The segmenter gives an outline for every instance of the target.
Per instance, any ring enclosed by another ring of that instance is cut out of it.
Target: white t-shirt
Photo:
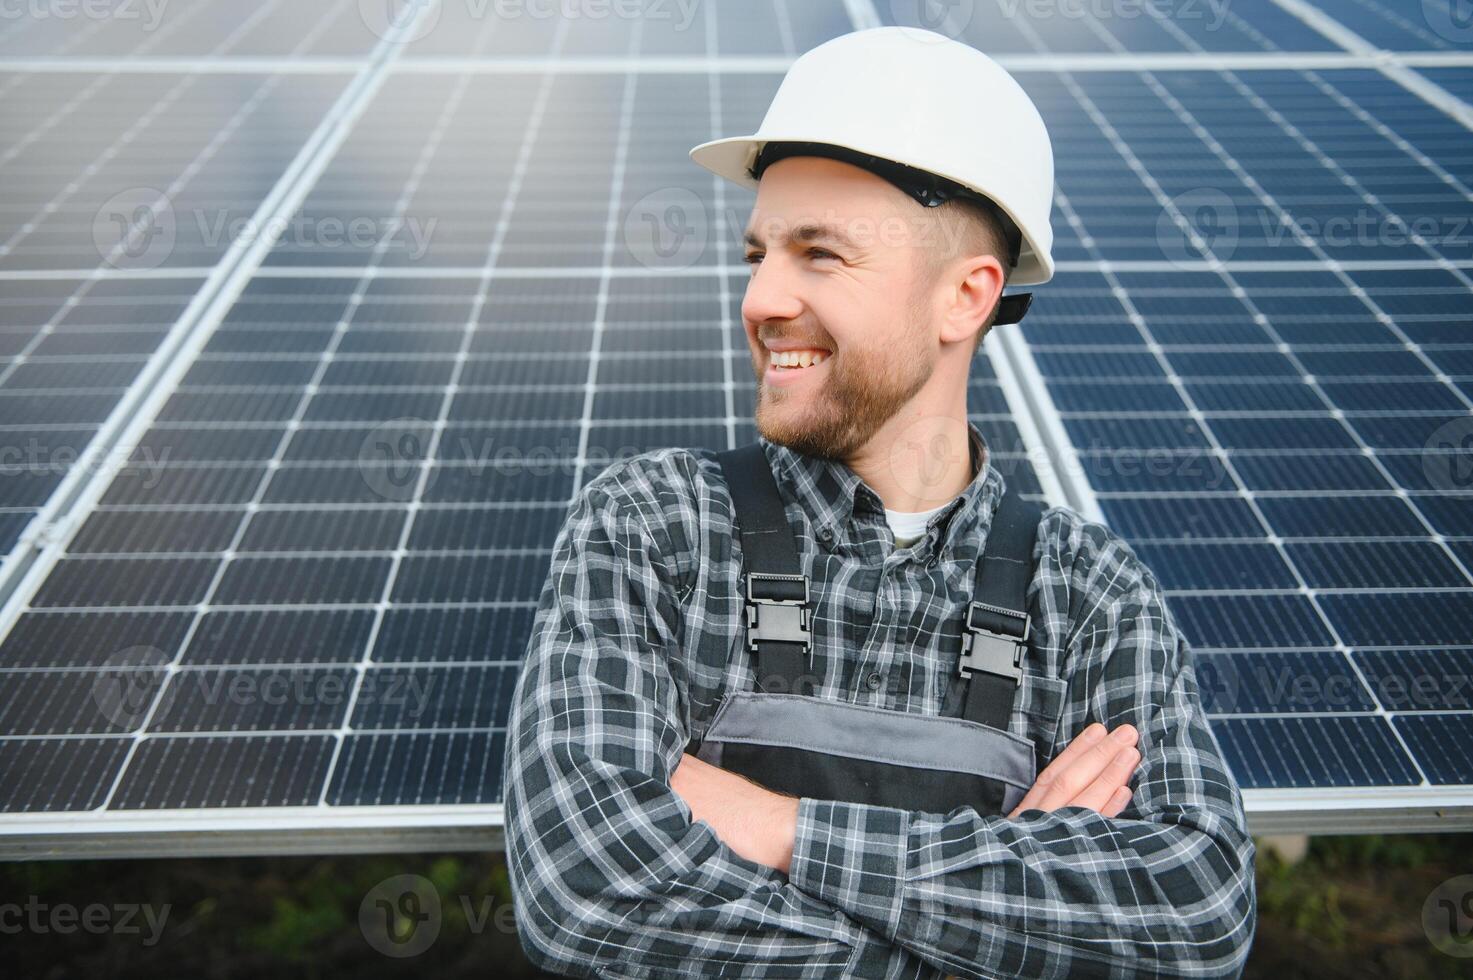
[[[895,537],[896,548],[907,547],[924,536],[928,521],[951,503],[949,501],[935,508],[920,512],[903,512],[886,509],[885,513],[887,521]]]

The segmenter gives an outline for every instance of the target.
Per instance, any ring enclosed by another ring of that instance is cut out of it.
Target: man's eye
[[[812,247],[805,253],[811,257],[821,257],[826,258],[839,259],[839,256],[825,249],[816,247]],[[747,253],[742,260],[749,265],[754,265],[760,262],[763,257],[762,253],[757,253]]]

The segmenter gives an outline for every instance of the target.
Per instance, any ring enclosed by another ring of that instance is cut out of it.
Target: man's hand
[[[776,793],[746,778],[711,765],[686,753],[671,777],[671,787],[691,809],[693,821],[706,821],[728,847],[744,858],[788,873],[796,831],[799,798]],[[1110,818],[1119,814],[1130,800],[1129,782],[1140,759],[1137,731],[1129,723],[1118,727],[1106,737],[1106,728],[1097,722],[1084,730],[1046,767],[1009,817],[1030,809],[1050,811],[1066,806],[1086,806]]]
[[[672,776],[670,786],[690,807],[693,821],[706,821],[726,845],[743,858],[788,874],[796,832],[799,799],[769,790],[746,778],[711,765],[690,754],[684,754]]]
[[[1139,735],[1132,725],[1127,724],[1116,727],[1107,738],[1105,726],[1097,722],[1084,729],[1043,771],[1020,803],[1008,816],[1013,817],[1028,809],[1051,811],[1066,806],[1086,806],[1109,818],[1118,815],[1129,801],[1131,794],[1128,784],[1140,759],[1140,751],[1134,747]]]

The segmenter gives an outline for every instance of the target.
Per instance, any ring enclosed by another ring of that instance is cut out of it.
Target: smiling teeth
[[[825,352],[816,350],[773,352],[771,358],[774,365],[781,367],[806,367],[822,363],[828,356]]]

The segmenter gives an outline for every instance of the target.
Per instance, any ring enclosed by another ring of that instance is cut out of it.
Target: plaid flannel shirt
[[[706,449],[664,449],[617,461],[582,488],[556,541],[506,735],[505,837],[522,943],[539,966],[568,975],[610,977],[1234,976],[1241,971],[1256,924],[1252,845],[1239,792],[1206,725],[1189,652],[1151,572],[1116,533],[1066,507],[1049,508],[1039,524],[1037,572],[1026,593],[1032,631],[1009,729],[1035,742],[1042,766],[1093,721],[1136,726],[1141,754],[1129,805],[1113,819],[1081,806],[988,817],[965,805],[941,814],[803,798],[788,876],[739,857],[669,789],[670,776],[691,740],[704,734],[723,692],[755,688],[753,656],[745,650],[739,538],[715,453]],[[763,441],[812,583],[814,671],[822,676],[817,696],[909,712],[937,715],[960,655],[962,620],[992,513],[1005,485],[975,424],[968,426],[982,465],[965,491],[908,547],[896,548],[879,496],[847,467]]]

